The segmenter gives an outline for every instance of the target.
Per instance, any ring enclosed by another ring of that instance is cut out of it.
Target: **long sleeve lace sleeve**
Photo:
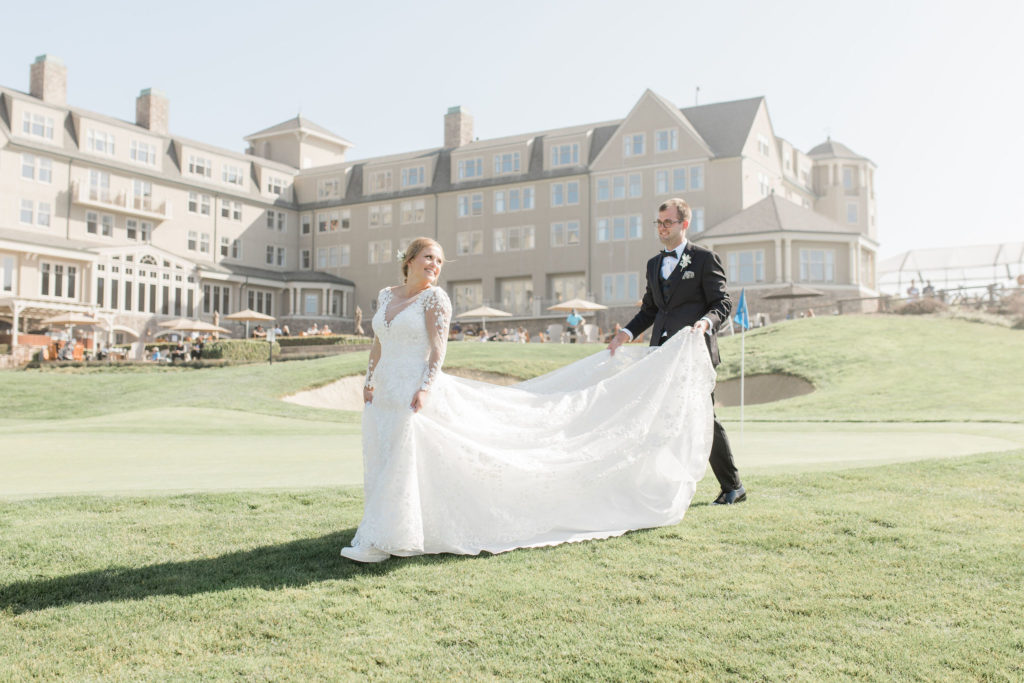
[[[451,302],[447,294],[441,288],[434,288],[430,294],[425,298],[424,310],[427,333],[430,346],[430,350],[420,390],[429,391],[440,371],[445,357],[449,328],[452,312]]]
[[[382,348],[379,339],[375,336],[371,350],[366,375],[364,386],[370,389],[374,388],[373,374],[376,366],[381,356]]]

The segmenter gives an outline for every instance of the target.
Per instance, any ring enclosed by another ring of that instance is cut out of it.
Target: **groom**
[[[732,307],[726,284],[726,277],[720,260],[714,252],[689,242],[685,236],[691,217],[691,209],[683,199],[673,198],[660,205],[656,223],[659,239],[666,249],[647,262],[647,288],[638,313],[611,341],[607,347],[612,353],[624,343],[630,341],[653,324],[651,346],[659,346],[684,327],[691,326],[705,336],[713,365],[717,366],[720,360],[715,330],[728,317]],[[746,501],[746,492],[740,481],[726,433],[720,421],[715,416],[710,464],[721,486],[721,492],[713,504],[732,504]]]

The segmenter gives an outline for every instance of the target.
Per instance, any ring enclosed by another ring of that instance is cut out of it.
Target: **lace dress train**
[[[376,338],[368,379],[375,397],[363,413],[364,515],[353,543],[404,556],[428,553],[477,554],[614,536],[630,530],[674,524],[681,520],[705,471],[712,440],[712,392],[715,376],[702,336],[685,330],[657,349],[622,348],[613,356],[604,350],[554,372],[508,388],[449,376],[442,372],[451,305],[443,289],[429,288],[389,321],[386,317],[392,291],[382,290],[374,323]],[[419,388],[429,390],[426,407],[414,414],[409,404]]]

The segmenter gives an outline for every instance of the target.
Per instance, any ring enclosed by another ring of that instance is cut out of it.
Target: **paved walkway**
[[[81,419],[53,421],[0,420],[0,499],[93,493],[108,494],[298,488],[362,484],[359,426],[219,411],[178,408]],[[748,423],[743,425],[726,423],[742,473],[756,473],[839,469],[1024,448],[1024,424],[966,423]]]

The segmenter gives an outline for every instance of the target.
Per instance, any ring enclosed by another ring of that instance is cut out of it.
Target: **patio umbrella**
[[[474,318],[481,318],[481,326],[486,333],[486,318],[511,317],[510,313],[487,306],[481,306],[476,308],[466,311],[455,316],[457,318],[463,319]]]
[[[775,289],[760,297],[764,300],[793,300],[801,298],[807,298],[823,296],[824,292],[808,287],[790,282],[778,289]],[[788,314],[792,314],[793,310],[791,306]]]
[[[245,322],[245,337],[249,338],[249,322],[266,322],[275,321],[274,317],[249,309],[244,310],[224,316],[224,320],[229,320]]]
[[[609,307],[584,299],[574,298],[554,305],[547,308],[550,311],[563,311],[568,312],[574,309],[578,312],[591,312],[601,310],[605,310]]]
[[[71,332],[75,326],[84,327],[88,327],[101,324],[101,321],[81,313],[73,312],[65,312],[43,320],[42,323],[49,326],[60,327],[67,327],[68,339],[74,341]]]
[[[791,299],[811,297],[823,296],[824,292],[801,285],[789,282],[781,288],[772,290],[767,294],[760,297],[763,299]]]

